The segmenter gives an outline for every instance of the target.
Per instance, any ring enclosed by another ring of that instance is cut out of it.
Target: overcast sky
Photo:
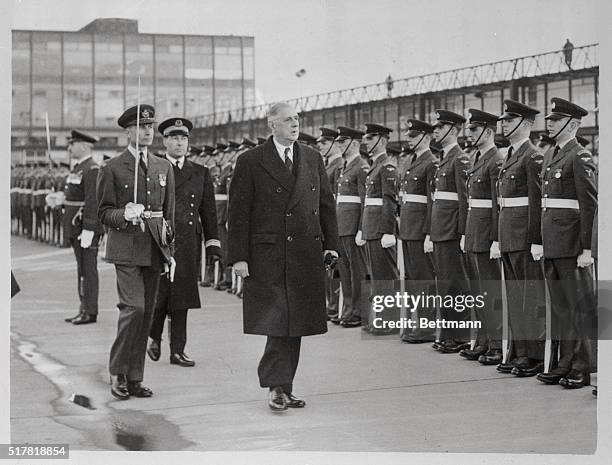
[[[256,86],[259,99],[266,102],[380,82],[390,73],[395,79],[561,49],[567,37],[577,46],[598,42],[598,24],[602,17],[595,0],[516,0],[510,1],[402,0],[149,0],[13,0],[12,28],[21,29],[77,30],[93,19],[103,17],[118,17],[138,19],[140,32],[153,33],[251,35],[255,37]],[[298,79],[294,73],[303,67],[307,73]]]

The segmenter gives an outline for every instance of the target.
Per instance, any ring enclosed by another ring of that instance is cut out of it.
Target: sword
[[[140,156],[139,148],[140,112],[140,92],[141,80],[139,74],[138,78],[137,99],[137,126],[135,148],[136,146],[136,154],[134,178],[134,193],[133,191],[134,204],[137,204],[137,195],[138,173],[139,164]],[[133,224],[139,224],[142,232],[145,232],[145,227],[144,222],[141,217],[138,221],[134,220]]]

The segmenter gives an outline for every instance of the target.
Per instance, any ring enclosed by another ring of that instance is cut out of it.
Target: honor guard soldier
[[[106,261],[115,264],[119,302],[119,313],[117,335],[111,349],[110,358],[111,394],[120,400],[127,400],[130,396],[141,397],[150,397],[153,391],[142,385],[146,350],[161,272],[167,267],[171,277],[174,272],[175,264],[171,251],[174,227],[175,184],[172,166],[168,161],[154,156],[148,152],[154,137],[155,110],[151,105],[141,104],[139,114],[137,105],[128,109],[118,118],[118,125],[127,131],[129,146],[119,155],[102,165],[97,182],[98,214],[101,221],[108,229]]]
[[[387,155],[386,149],[392,129],[373,123],[366,123],[366,132],[362,140],[372,163],[366,178],[366,194],[360,228],[356,235],[355,240],[357,246],[366,246],[367,266],[372,282],[372,295],[384,295],[394,290],[392,281],[399,279],[396,253],[396,214],[398,210],[398,177],[397,168],[393,159]],[[368,325],[361,328],[373,334],[379,335],[397,332],[393,329],[383,329]],[[383,311],[376,315],[383,322],[392,318],[391,313],[387,311]]]
[[[92,147],[99,139],[78,130],[72,130],[68,142],[69,157],[78,159],[66,181],[64,206],[65,210],[63,221],[64,236],[70,242],[76,258],[77,266],[77,286],[80,303],[79,312],[75,317],[65,319],[65,321],[77,325],[95,323],[98,315],[98,294],[99,286],[97,266],[98,244],[105,231],[97,215],[96,184],[102,155],[92,154]]]
[[[343,304],[341,315],[335,317],[338,323],[344,327],[359,327],[363,321],[367,322],[369,310],[362,287],[366,274],[365,251],[363,246],[359,247],[355,242],[355,237],[360,225],[366,187],[366,177],[370,167],[366,161],[359,155],[359,148],[364,133],[356,129],[340,126],[335,144],[341,152],[342,167],[339,169],[336,184],[336,211],[341,250],[338,268],[343,294]]]
[[[544,353],[542,321],[538,317],[545,302],[543,276],[540,260],[542,255],[542,243],[540,226],[541,206],[541,192],[540,175],[543,158],[528,138],[539,110],[510,99],[504,101],[504,113],[500,117],[503,134],[511,143],[500,171],[498,183],[499,225],[498,229],[500,249],[506,286],[508,313],[511,335],[511,343],[507,359],[497,367],[498,371],[522,377],[534,376],[542,370]]]
[[[336,180],[337,172],[342,166],[343,161],[341,153],[338,146],[334,141],[338,134],[337,130],[324,127],[319,128],[321,134],[318,138],[314,139],[314,145],[320,153],[325,163],[326,173],[329,180],[332,192],[336,197],[337,191]],[[328,320],[335,324],[340,324],[339,294],[340,292],[339,268],[328,268],[326,271],[326,278],[325,282],[326,288],[326,300],[328,316]]]
[[[588,116],[588,111],[572,102],[559,98],[551,98],[551,112],[546,118],[549,135],[557,141],[555,149],[546,154],[542,171],[542,232],[544,267],[551,298],[552,337],[559,345],[559,356],[555,368],[545,373],[538,373],[537,379],[547,384],[560,384],[567,388],[579,388],[589,385],[593,360],[591,347],[596,338],[596,307],[593,283],[592,232],[597,203],[597,174],[591,153],[580,145],[575,136],[583,117]]]
[[[435,280],[433,263],[430,250],[425,250],[424,243],[425,237],[431,233],[432,189],[438,164],[438,160],[429,149],[433,131],[433,126],[423,121],[410,118],[407,122],[407,130],[405,134],[410,152],[403,164],[403,170],[400,174],[400,214],[399,237],[402,241],[406,284],[411,293],[417,295],[424,292],[435,296]],[[433,330],[418,327],[411,331],[405,331],[402,337],[403,341],[409,343],[418,343],[433,342],[435,338]],[[417,308],[412,312],[412,318],[419,322],[419,317],[426,317],[422,310]]]
[[[173,283],[167,274],[161,277],[150,334],[151,340],[147,352],[151,359],[155,361],[159,360],[161,352],[160,344],[166,317],[168,317],[168,330],[170,342],[170,363],[184,367],[194,367],[195,363],[184,351],[187,338],[187,309],[201,307],[197,283],[200,270],[201,243],[204,237],[207,257],[218,259],[221,254],[219,246],[213,185],[209,170],[186,159],[190,131],[194,128],[192,122],[184,118],[177,117],[168,119],[159,124],[158,130],[162,135],[166,153],[164,158],[172,164],[175,182],[175,225],[176,237],[174,255],[176,262],[176,269]]]
[[[310,134],[303,132],[299,132],[298,138],[297,141],[302,143],[310,147],[315,148],[316,148],[317,138],[316,138]]]
[[[441,148],[441,159],[434,180],[434,202],[432,207],[431,234],[425,238],[424,246],[428,251],[433,246],[434,267],[438,281],[438,291],[441,296],[463,294],[467,289],[464,258],[460,246],[460,238],[464,234],[468,207],[466,185],[467,175],[471,166],[469,157],[462,152],[457,142],[457,137],[462,126],[466,120],[463,116],[447,110],[436,110],[436,120],[433,135]],[[444,353],[456,353],[463,349],[468,338],[466,330],[454,328],[442,328],[440,335],[440,343],[434,343],[434,349]],[[444,320],[451,321],[462,321],[466,319],[465,312],[459,312],[452,308],[448,309],[442,308],[441,313]]]
[[[468,140],[475,149],[474,166],[469,170],[467,183],[468,209],[465,232],[462,242],[462,249],[466,252],[469,263],[467,269],[472,291],[484,297],[484,307],[476,309],[476,315],[482,326],[478,331],[475,348],[471,349],[463,349],[459,354],[470,360],[476,360],[486,365],[499,365],[502,361],[502,346],[501,269],[498,233],[497,182],[503,158],[494,143],[498,120],[498,116],[476,109],[469,109]]]

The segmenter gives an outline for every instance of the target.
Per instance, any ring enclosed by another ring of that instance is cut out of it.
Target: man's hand
[[[384,248],[388,248],[394,246],[396,243],[396,239],[395,235],[391,234],[384,234],[381,238],[381,246]]]
[[[365,245],[366,243],[366,241],[362,239],[362,232],[363,231],[359,230],[356,235],[355,240],[356,245],[360,247]]]
[[[240,261],[233,264],[233,272],[238,276],[243,278],[243,279],[249,276],[248,263],[245,261]]]
[[[531,254],[533,258],[534,261],[539,261],[543,256],[543,246],[539,244],[532,244],[531,247]]]
[[[427,234],[424,240],[424,253],[432,253],[433,251],[433,243],[430,239],[430,235],[428,234]]]
[[[581,268],[589,266],[594,263],[594,259],[592,258],[591,251],[590,249],[583,249],[582,253],[577,257],[577,267]]]
[[[338,261],[339,257],[339,255],[337,251],[333,250],[324,250],[323,254],[324,264],[326,269],[333,269],[336,265]]]
[[[80,246],[85,249],[90,247],[92,243],[94,232],[92,231],[83,229],[80,236]]]
[[[141,218],[142,214],[144,213],[145,209],[144,205],[140,204],[136,204],[132,202],[130,202],[125,205],[124,217],[126,221],[138,222]]]
[[[493,241],[490,248],[490,259],[497,259],[501,258],[501,255],[498,241]]]
[[[463,253],[465,253],[465,235],[461,235],[460,242],[460,248]]]
[[[170,282],[174,282],[174,276],[176,268],[176,262],[174,258],[170,256],[170,263],[164,263],[164,273],[162,274],[168,273],[168,275]]]

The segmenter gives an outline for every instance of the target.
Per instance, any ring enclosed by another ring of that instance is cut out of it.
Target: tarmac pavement
[[[267,408],[267,392],[258,385],[257,366],[266,338],[242,334],[241,301],[229,293],[200,288],[204,308],[189,310],[187,352],[197,363],[192,369],[169,365],[167,337],[163,340],[161,361],[153,362],[147,358],[144,384],[154,390],[153,398],[117,401],[110,395],[107,369],[109,350],[115,335],[118,314],[114,267],[99,260],[100,310],[97,324],[75,326],[64,322],[64,318],[77,314],[76,267],[71,249],[59,249],[13,236],[11,241],[13,270],[22,290],[11,302],[11,427],[13,443],[67,443],[74,450],[298,451],[471,452],[592,454],[596,447],[597,426],[596,411],[597,401],[589,388],[572,391],[540,384],[533,378],[519,379],[451,354],[439,354],[426,345],[403,345],[396,336],[364,340],[360,330],[330,325],[328,334],[303,338],[300,364],[295,382],[295,394],[307,402],[306,408],[275,414]],[[71,394],[80,394],[91,400],[91,410],[69,401]],[[571,428],[559,428],[570,421]]]

